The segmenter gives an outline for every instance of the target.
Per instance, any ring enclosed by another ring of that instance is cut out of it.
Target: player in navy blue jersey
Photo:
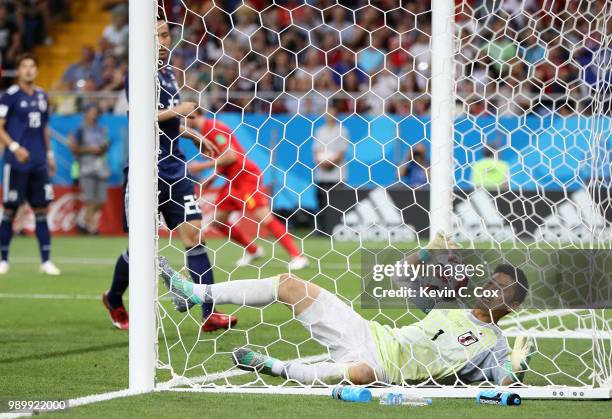
[[[191,139],[204,154],[213,154],[216,150],[215,146],[198,132],[187,127],[186,118],[195,117],[196,103],[180,101],[177,82],[172,68],[168,65],[171,40],[168,24],[163,20],[158,20],[157,25],[159,45],[159,58],[162,63],[158,71],[158,78],[160,89],[157,119],[161,133],[159,140],[158,173],[158,209],[174,237],[178,236],[184,245],[188,269],[194,282],[208,284],[214,283],[212,268],[202,236],[202,217],[195,193],[196,183],[187,176],[186,159],[179,146],[179,137]],[[125,250],[117,260],[111,287],[103,296],[103,302],[109,312],[113,325],[120,329],[128,329],[129,325],[128,315],[123,305],[122,296],[128,286],[129,278],[129,255]],[[203,318],[202,331],[211,331],[236,325],[237,318],[214,311],[211,303],[202,304]],[[127,182],[127,167],[124,186],[125,222],[127,228],[127,208],[129,189]],[[126,92],[128,87],[126,80]]]
[[[3,203],[4,209],[0,226],[0,274],[6,274],[9,270],[9,249],[13,233],[13,224],[18,208],[27,201],[35,214],[35,230],[39,245],[42,262],[40,268],[41,273],[51,275],[60,275],[60,270],[50,261],[51,237],[47,221],[48,204],[53,200],[53,190],[49,177],[54,175],[56,167],[51,147],[48,126],[48,98],[44,90],[34,84],[38,71],[38,62],[32,54],[24,54],[17,59],[17,84],[10,86],[0,99],[0,141],[5,145],[3,175]]]

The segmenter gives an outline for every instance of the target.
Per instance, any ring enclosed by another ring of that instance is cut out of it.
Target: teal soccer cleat
[[[232,358],[234,365],[243,370],[261,373],[267,375],[278,376],[272,372],[272,367],[278,360],[269,356],[253,350],[247,347],[243,347],[241,348],[236,348],[232,353]]]
[[[185,312],[195,305],[201,304],[202,302],[200,298],[194,294],[193,289],[194,283],[186,279],[178,272],[171,267],[167,259],[163,257],[159,257],[160,274],[163,280],[165,286],[170,292],[172,300],[176,310],[180,312]]]

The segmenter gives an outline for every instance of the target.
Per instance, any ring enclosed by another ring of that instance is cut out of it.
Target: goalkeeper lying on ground
[[[421,383],[432,380],[437,383],[462,384],[485,381],[498,385],[510,385],[521,380],[529,358],[530,340],[517,338],[512,355],[509,350],[507,341],[496,323],[520,304],[525,297],[528,284],[523,272],[508,265],[498,266],[487,285],[490,289],[502,289],[497,301],[487,300],[487,306],[470,310],[448,310],[434,309],[422,320],[409,326],[394,328],[366,320],[332,293],[316,285],[289,274],[261,279],[239,280],[207,285],[198,285],[184,278],[170,267],[165,259],[160,258],[162,277],[179,311],[184,311],[186,306],[210,302],[217,304],[231,304],[259,307],[275,302],[283,303],[294,313],[294,317],[309,331],[314,339],[328,349],[332,362],[307,364],[297,361],[285,362],[246,348],[236,349],[233,354],[234,363],[240,368],[274,376],[280,376],[307,385],[324,383],[333,384],[348,381],[358,384],[386,383],[390,384]],[[438,235],[428,247],[441,248],[455,244],[446,237]]]

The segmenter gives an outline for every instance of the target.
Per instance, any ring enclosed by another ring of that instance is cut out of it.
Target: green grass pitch
[[[101,294],[108,287],[115,259],[128,242],[125,238],[58,238],[54,239],[53,258],[64,273],[59,278],[45,277],[38,273],[38,260],[35,239],[16,237],[11,250],[11,272],[0,280],[0,399],[67,399],[123,389],[128,385],[128,337],[126,332],[114,330],[100,301]],[[300,417],[315,415],[322,417],[401,417],[510,417],[609,417],[611,402],[583,401],[544,401],[526,400],[522,407],[511,408],[476,405],[473,400],[436,399],[432,406],[421,408],[387,407],[374,402],[366,405],[337,402],[328,397],[160,392],[93,404],[54,414],[59,417],[141,417],[154,415],[158,417]],[[273,307],[264,311],[226,306],[221,309],[240,316],[237,330],[198,336],[198,310],[184,316],[172,311],[169,301],[163,299],[160,310],[168,344],[160,343],[160,358],[164,363],[171,359],[175,371],[190,377],[225,370],[231,365],[228,353],[233,347],[246,343],[264,347],[280,358],[320,354],[323,349],[307,338],[306,334],[283,307]],[[315,265],[299,273],[357,303],[359,285],[355,273],[346,269],[349,263],[357,273],[359,254],[354,244],[331,245],[323,239],[305,240],[306,253],[319,258],[321,270]],[[582,355],[590,349],[590,342],[570,340],[564,348],[550,340],[538,347],[542,355],[533,359],[542,375],[528,375],[527,381],[538,385],[549,379],[576,384],[576,378],[585,379]],[[281,260],[286,255],[280,250],[267,247],[268,255],[278,255],[278,259],[262,263],[260,268],[234,270],[233,263],[239,255],[238,247],[212,239],[209,244],[214,250],[217,280],[246,278],[277,274],[283,270]],[[160,248],[175,264],[180,261],[180,246],[170,247],[167,239],[160,239]],[[409,323],[414,317],[391,309],[385,315]],[[226,379],[233,384],[255,381],[255,375],[243,375]],[[365,317],[383,320],[376,310],[362,310]],[[170,379],[167,371],[159,370],[158,381]],[[184,345],[175,345],[179,332]]]

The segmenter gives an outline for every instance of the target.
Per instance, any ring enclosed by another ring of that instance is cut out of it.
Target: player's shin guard
[[[230,281],[215,284],[199,285],[187,280],[184,276],[172,269],[165,258],[160,257],[161,276],[167,289],[180,299],[188,300],[192,304],[206,303],[211,304],[231,304],[258,307],[265,306],[277,300],[280,281],[280,276],[258,279],[250,279]]]
[[[338,384],[348,378],[348,372],[345,364],[326,362],[311,364],[305,364],[298,362],[290,362],[284,365],[284,369],[281,375],[285,378],[296,381],[304,385],[323,384]]]
[[[14,211],[10,211],[5,209],[0,226],[0,245],[1,261],[8,261],[8,256],[10,245],[12,239],[13,233],[13,222],[16,215]]]
[[[186,249],[187,265],[191,276],[194,283],[201,284],[213,284],[214,282],[212,266],[209,259],[205,245],[200,244]],[[202,304],[202,314],[204,320],[211,314],[213,308],[212,302],[206,302]]]
[[[47,262],[50,256],[51,242],[51,236],[48,225],[47,218],[47,214],[36,214],[35,219],[35,230],[36,236],[38,240],[41,259],[42,263]]]
[[[280,280],[279,276],[269,278],[240,280],[223,282],[218,284],[208,285],[204,287],[200,286],[194,286],[194,293],[200,297],[203,301],[218,304],[227,304],[244,305],[252,307],[259,307],[267,305],[277,300],[278,289]]]
[[[108,292],[108,297],[109,305],[113,308],[117,308],[123,306],[122,296],[128,288],[129,282],[129,256],[127,248],[118,258],[115,266],[111,288]]]

